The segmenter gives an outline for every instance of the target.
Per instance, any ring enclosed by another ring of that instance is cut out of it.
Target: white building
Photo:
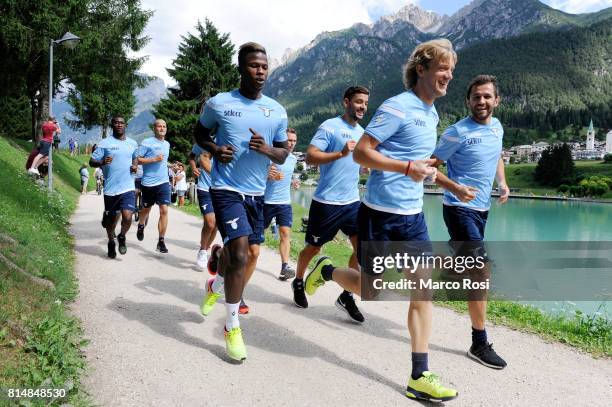
[[[612,153],[612,130],[608,132],[606,136],[606,141],[605,150],[606,154]]]
[[[595,132],[593,127],[593,123],[592,119],[591,119],[588,131],[587,130],[586,145],[586,150],[594,150],[595,148],[595,144],[594,146],[595,140]]]

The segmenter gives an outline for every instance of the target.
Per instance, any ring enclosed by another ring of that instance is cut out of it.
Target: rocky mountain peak
[[[382,17],[380,21],[384,22],[392,23],[398,20],[404,21],[410,23],[423,32],[436,32],[445,21],[449,18],[445,15],[441,16],[432,11],[427,11],[412,3],[410,3],[400,9],[397,13],[387,16]]]

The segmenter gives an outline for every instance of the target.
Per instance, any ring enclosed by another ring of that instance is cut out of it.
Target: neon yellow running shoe
[[[212,290],[212,284],[215,278],[212,278],[207,281],[206,287],[207,285],[207,292],[205,296],[201,305],[201,312],[205,317],[211,312],[218,299],[221,295],[221,293],[214,293]]]
[[[409,379],[406,391],[406,396],[413,399],[427,400],[434,402],[439,402],[451,400],[457,397],[458,393],[456,390],[444,387],[440,384],[438,376],[433,373],[425,370],[419,379],[415,380],[411,377]]]
[[[246,348],[242,337],[242,333],[241,328],[235,327],[228,331],[224,330],[225,335],[226,347],[226,351],[228,356],[233,359],[239,361],[245,360],[247,357]]]
[[[308,295],[313,295],[317,289],[325,284],[325,280],[324,280],[321,272],[323,267],[326,265],[332,265],[330,258],[326,256],[321,256],[317,261],[313,269],[307,276],[305,280],[305,290]]]

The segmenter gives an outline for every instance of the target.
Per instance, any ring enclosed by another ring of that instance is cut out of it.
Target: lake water
[[[500,205],[495,202],[491,207],[486,229],[486,241],[612,241],[612,204],[599,203],[511,198],[506,204]],[[423,209],[427,222],[430,238],[435,241],[445,241],[449,239],[442,215],[442,195],[425,195]],[[612,318],[612,302],[591,301],[559,302],[530,302],[545,310],[555,312],[571,312],[575,308],[589,314],[599,311],[607,314],[608,318]],[[293,202],[309,208],[315,188],[302,188],[293,192]]]

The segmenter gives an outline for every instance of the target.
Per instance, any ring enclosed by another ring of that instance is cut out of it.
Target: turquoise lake
[[[511,198],[505,205],[499,205],[495,200],[489,214],[485,236],[487,241],[612,241],[612,204],[568,201]],[[571,313],[575,308],[591,315],[598,311],[612,318],[612,301],[589,301],[562,302],[558,301],[528,302],[550,312]],[[425,195],[423,208],[431,240],[444,241],[449,239],[442,215],[442,195]],[[314,188],[302,188],[292,191],[293,202],[309,208]],[[604,284],[610,284],[609,280]]]

